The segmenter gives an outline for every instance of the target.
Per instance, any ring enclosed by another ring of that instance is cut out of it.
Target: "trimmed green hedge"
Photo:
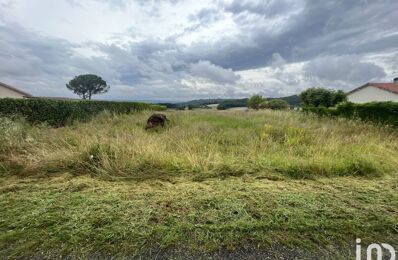
[[[105,110],[117,114],[125,114],[138,111],[147,110],[164,110],[166,107],[144,103],[130,102],[93,101],[67,100],[33,99],[16,99],[4,98],[0,100],[0,116],[19,116],[23,117],[28,121],[32,123],[40,123],[44,122],[52,126],[59,127],[75,120],[84,121],[91,119],[95,115]]]
[[[376,123],[381,124],[391,125],[398,128],[398,102],[375,102],[360,104],[348,103],[343,103],[333,108],[317,107],[305,107],[302,109],[306,112],[314,113],[318,115],[325,116],[338,116],[355,119],[359,119],[363,121]]]

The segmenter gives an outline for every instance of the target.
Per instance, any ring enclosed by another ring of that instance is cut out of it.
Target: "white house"
[[[347,97],[348,101],[355,103],[381,102],[385,101],[389,101],[398,102],[398,78],[395,78],[393,83],[368,83],[351,91],[347,93]]]
[[[0,82],[0,98],[24,98],[31,97],[31,95],[16,88]]]

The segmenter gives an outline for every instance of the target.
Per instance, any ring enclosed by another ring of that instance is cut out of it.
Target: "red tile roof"
[[[366,87],[370,86],[385,90],[393,93],[398,94],[398,84],[392,83],[368,83],[351,91],[346,94],[350,94]]]
[[[391,92],[394,93],[398,94],[398,84],[390,83],[369,83],[368,82],[369,86],[377,87],[377,88],[386,90]]]

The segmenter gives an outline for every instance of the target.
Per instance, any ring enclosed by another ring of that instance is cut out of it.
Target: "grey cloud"
[[[254,13],[261,15],[274,16],[285,12],[291,10],[295,6],[298,1],[290,0],[266,0],[258,1],[238,0],[234,0],[229,2],[224,6],[225,10],[231,12],[235,14],[239,14],[243,12]]]
[[[40,66],[40,61],[34,57],[29,57],[1,55],[0,58],[0,64],[6,64],[0,67],[0,75],[7,75],[11,77],[27,77],[35,75],[41,73],[39,66]]]
[[[385,71],[380,67],[371,63],[358,61],[359,57],[354,55],[345,55],[347,56],[333,57],[329,56],[319,57],[308,63],[304,68],[305,75],[310,78],[314,78],[324,82],[342,81],[343,82],[350,86],[376,80],[380,80],[386,76]]]
[[[0,66],[0,76],[1,80],[18,86],[35,95],[49,96],[57,96],[59,95],[72,96],[65,88],[65,83],[76,75],[87,73],[97,73],[108,79],[117,78],[118,72],[114,71],[105,58],[86,58],[75,56],[74,48],[81,47],[78,45],[69,43],[68,41],[50,38],[25,29],[15,24],[7,26],[0,26],[0,38],[5,40],[0,42],[0,62],[6,66]]]
[[[202,24],[206,24],[217,20],[220,18],[220,10],[215,8],[216,7],[208,7],[210,8],[206,8],[202,9],[195,14],[193,14],[189,16],[190,20],[194,21],[198,21]]]
[[[118,9],[122,9],[122,10],[126,8],[126,7],[129,3],[129,1],[127,0],[95,0],[98,2],[104,2],[108,4],[109,4],[110,7]]]
[[[359,54],[368,52],[383,51],[387,49],[397,48],[398,35],[388,35],[388,32],[396,32],[395,20],[398,15],[398,1],[334,1],[326,3],[322,1],[308,1],[296,2],[295,6],[281,8],[279,13],[275,12],[273,16],[277,16],[286,23],[272,25],[272,19],[267,12],[267,3],[274,3],[270,1],[234,1],[235,5],[220,3],[225,9],[234,11],[233,16],[236,23],[242,32],[239,37],[223,38],[213,45],[208,46],[202,58],[225,67],[229,67],[235,70],[250,69],[267,65],[272,58],[273,53],[279,53],[289,62],[305,61],[320,55],[341,55],[353,53]],[[204,44],[198,43],[191,48],[197,51]]]
[[[231,84],[236,82],[240,77],[234,73],[231,69],[225,69],[219,66],[213,64],[208,61],[202,61],[202,60],[198,62],[190,65],[190,70],[192,74],[192,75],[200,77],[209,79],[215,82],[222,83],[222,84],[226,83],[230,83]]]
[[[7,65],[0,67],[0,79],[6,83],[13,84],[35,95],[44,96],[74,96],[66,89],[65,84],[76,75],[90,73],[101,75],[111,86],[111,90],[109,94],[99,97],[115,98],[119,97],[140,99],[173,96],[172,91],[179,87],[176,83],[182,78],[189,75],[187,64],[176,57],[175,46],[167,41],[148,40],[132,44],[126,48],[114,45],[89,43],[80,45],[72,44],[67,41],[49,38],[15,25],[9,26],[0,26],[0,38],[5,40],[0,42],[0,62]],[[76,55],[74,48],[86,47],[95,48],[105,56],[88,58]],[[180,93],[190,93],[186,96],[195,95],[192,91],[180,91]],[[126,96],[126,86],[130,86],[130,94]]]
[[[166,3],[170,3],[170,4],[174,5],[184,0],[154,0],[150,1],[146,0],[134,0],[137,2],[141,4],[142,5],[155,4]],[[118,1],[124,1],[122,0],[115,0]],[[113,0],[109,0],[111,1]],[[126,0],[128,1],[130,0]]]

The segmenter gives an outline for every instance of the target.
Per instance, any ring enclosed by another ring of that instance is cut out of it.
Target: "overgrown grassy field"
[[[180,111],[166,113],[170,121],[168,128],[155,131],[145,131],[144,127],[150,112],[128,115],[112,115],[105,113],[87,123],[79,123],[63,128],[51,128],[44,126],[30,126],[22,121],[0,120],[0,257],[92,257],[115,256],[121,258],[134,255],[187,257],[193,256],[206,258],[236,251],[269,255],[308,257],[312,256],[345,257],[355,255],[355,238],[360,237],[364,243],[385,242],[397,246],[398,230],[398,131],[342,119],[322,119],[292,112],[252,111]]]

